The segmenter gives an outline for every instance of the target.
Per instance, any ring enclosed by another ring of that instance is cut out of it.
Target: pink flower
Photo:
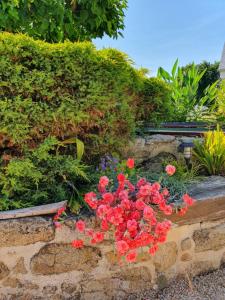
[[[100,232],[97,232],[93,234],[93,239],[91,241],[92,244],[94,244],[102,242],[104,239],[104,233]]]
[[[134,219],[130,220],[128,220],[127,223],[127,229],[130,231],[135,231],[137,228],[137,221]]]
[[[150,220],[154,215],[154,211],[153,210],[150,206],[146,206],[144,209],[143,213],[144,217],[146,220]]]
[[[166,173],[170,176],[172,176],[176,171],[176,170],[175,166],[171,165],[167,165],[165,169]]]
[[[189,194],[184,194],[182,199],[183,199],[184,202],[189,206],[193,205],[195,201],[195,200],[188,195]]]
[[[62,227],[62,224],[61,223],[56,221],[55,223],[54,221],[54,225],[56,229],[58,229]]]
[[[113,194],[109,193],[105,193],[102,197],[103,199],[106,204],[111,204],[112,203],[114,199]]]
[[[72,247],[77,248],[78,249],[83,247],[84,245],[83,241],[81,240],[75,240],[73,241],[72,242]]]
[[[85,222],[81,220],[80,220],[78,221],[77,221],[75,225],[77,230],[80,232],[84,232],[85,228]]]
[[[96,209],[97,207],[97,203],[96,194],[94,192],[90,192],[86,194],[85,195],[84,200],[92,209]]]
[[[158,250],[158,246],[156,245],[155,245],[150,248],[149,249],[149,254],[154,255],[157,250]]]
[[[172,211],[172,207],[169,205],[165,205],[164,209],[163,210],[164,214],[167,215],[171,215],[173,210]]]
[[[182,216],[185,215],[188,209],[187,207],[184,207],[180,209],[178,213],[181,217]]]
[[[134,251],[130,252],[130,253],[126,255],[126,261],[130,263],[135,262],[137,258],[137,252],[135,251]]]
[[[144,202],[144,201],[138,199],[135,203],[135,205],[136,209],[140,211],[144,209],[146,205]]]
[[[109,209],[107,205],[100,205],[97,210],[97,216],[102,219],[106,213],[107,213]]]
[[[116,244],[116,248],[119,254],[122,255],[123,255],[129,250],[129,246],[128,245],[125,241],[121,240],[122,241],[117,241]]]
[[[103,231],[107,231],[109,228],[108,222],[106,220],[102,220],[101,224],[101,228]]]
[[[129,157],[126,163],[127,167],[131,169],[134,168],[134,159],[130,158]]]
[[[108,177],[106,176],[102,176],[101,178],[100,176],[99,184],[100,186],[105,187],[108,185],[109,181]]]

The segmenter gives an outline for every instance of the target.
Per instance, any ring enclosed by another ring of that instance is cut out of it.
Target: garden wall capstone
[[[175,217],[170,217],[174,224],[168,236],[166,243],[162,244],[155,256],[151,257],[146,251],[140,254],[136,263],[122,266],[118,265],[116,256],[110,239],[97,246],[86,246],[82,249],[75,249],[71,247],[70,242],[77,237],[74,228],[74,221],[70,219],[66,222],[65,226],[60,229],[55,230],[50,217],[34,217],[0,221],[0,299],[41,299],[50,299],[54,300],[63,299],[79,299],[84,300],[93,299],[97,300],[120,299],[128,299],[136,294],[140,296],[143,290],[165,287],[173,279],[179,276],[193,276],[219,268],[221,264],[225,264],[225,196],[224,198],[199,200],[195,206],[191,207],[186,217],[180,220]],[[212,201],[216,209],[207,217]],[[204,212],[196,216],[195,210]]]

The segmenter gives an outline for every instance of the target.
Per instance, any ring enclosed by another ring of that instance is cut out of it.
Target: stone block
[[[195,251],[197,252],[201,252],[211,250],[218,250],[224,247],[225,247],[225,223],[222,224],[208,229],[206,229],[196,230],[193,234],[193,239],[195,243]]]
[[[99,249],[92,247],[85,247],[81,249],[75,249],[69,244],[54,243],[43,246],[40,250],[31,260],[31,270],[33,274],[40,274],[44,275],[57,274],[68,272],[76,270],[78,271],[89,272],[97,266],[98,262],[101,258],[101,253]]]
[[[157,272],[163,272],[170,268],[171,267],[176,263],[178,250],[177,245],[175,242],[170,242],[160,245],[158,250],[153,258],[153,261]]]
[[[53,240],[55,235],[54,227],[52,224],[52,218],[33,217],[31,218],[26,218],[7,220],[0,220],[0,247],[4,247],[17,246],[32,244],[38,242],[47,242]]]

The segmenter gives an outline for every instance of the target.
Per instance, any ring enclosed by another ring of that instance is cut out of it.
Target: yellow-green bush
[[[51,44],[40,41],[35,41],[31,38],[24,35],[5,33],[0,33],[0,148],[12,148],[13,152],[19,151],[22,145],[26,144],[32,147],[36,146],[48,136],[54,136],[61,140],[73,136],[79,137],[85,143],[86,155],[89,159],[98,154],[120,150],[131,137],[135,130],[135,119],[144,118],[151,120],[152,113],[153,120],[159,112],[160,118],[164,118],[160,112],[165,111],[168,103],[168,89],[165,84],[155,79],[148,79],[134,68],[130,60],[125,54],[113,49],[96,50],[92,43],[74,43],[68,42],[56,44]],[[140,110],[145,111],[145,115],[140,114]]]

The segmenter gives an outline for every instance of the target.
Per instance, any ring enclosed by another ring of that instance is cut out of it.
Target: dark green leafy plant
[[[25,0],[1,0],[0,5],[0,30],[17,33],[20,32],[25,33],[37,39],[41,39],[50,42],[59,42],[68,39],[72,41],[78,41],[89,40],[97,37],[101,37],[105,34],[111,37],[115,38],[122,34],[121,32],[124,28],[124,11],[127,7],[127,0],[91,0]]]
[[[80,158],[81,158],[80,145],[81,141],[78,142],[77,155],[72,156],[61,153],[60,148],[66,144],[66,140],[63,144],[53,137],[49,137],[35,149],[24,149],[22,157],[13,158],[6,163],[3,160],[0,172],[0,210],[5,210],[17,208],[27,207],[35,205],[50,203],[68,200],[71,208],[79,201],[79,195],[80,185],[84,182],[88,180],[86,172],[86,167],[81,163]]]
[[[172,70],[170,74],[160,66],[158,73],[158,77],[162,79],[169,84],[171,88],[172,106],[174,118],[173,121],[215,121],[214,113],[216,108],[215,104],[216,100],[217,88],[218,80],[211,85],[205,88],[203,95],[199,100],[198,95],[198,90],[200,82],[204,75],[207,69],[200,71],[193,63],[189,68],[185,70],[178,66],[178,61],[177,59],[173,66]]]

